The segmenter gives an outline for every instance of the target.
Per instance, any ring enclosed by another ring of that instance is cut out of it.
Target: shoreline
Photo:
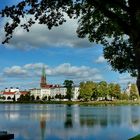
[[[140,100],[135,101],[129,100],[130,101],[126,100],[118,100],[114,101],[24,101],[20,102],[22,101],[18,102],[8,101],[6,102],[0,101],[0,104],[60,104],[73,105],[77,105],[75,104],[80,105],[88,105],[86,106],[91,105],[91,106],[98,105],[103,105],[101,106],[108,105],[140,105]]]

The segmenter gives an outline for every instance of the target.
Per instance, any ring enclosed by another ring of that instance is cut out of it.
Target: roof
[[[53,87],[53,85],[49,85],[48,84],[44,85],[40,88],[46,88],[44,89],[49,88]]]
[[[18,94],[20,94],[25,95],[29,93],[28,91],[22,91],[16,92],[18,91],[12,92],[8,92],[10,91],[6,92],[4,90],[3,94],[6,95],[13,95],[17,93]]]
[[[13,95],[17,92],[5,92],[4,90],[3,94],[6,95]]]
[[[27,91],[21,91],[19,92],[23,95],[30,93]]]

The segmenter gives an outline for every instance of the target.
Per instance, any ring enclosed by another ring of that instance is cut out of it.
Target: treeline
[[[118,100],[134,100],[138,99],[139,96],[138,95],[137,88],[135,84],[132,84],[130,89],[129,93],[121,92],[121,88],[119,84],[111,83],[108,84],[106,81],[102,81],[98,83],[92,81],[88,81],[86,82],[81,82],[80,85],[79,94],[80,92],[78,99],[86,101],[91,100],[115,100],[113,99]]]

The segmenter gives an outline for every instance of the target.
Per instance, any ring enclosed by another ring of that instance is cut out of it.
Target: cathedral
[[[33,94],[35,98],[36,98],[40,97],[38,98],[43,99],[43,97],[47,97],[47,100],[50,95],[51,98],[55,98],[56,95],[60,95],[61,94],[62,96],[66,96],[66,92],[67,90],[64,86],[55,84],[56,85],[49,84],[47,83],[46,76],[46,71],[45,66],[43,66],[42,71],[41,77],[40,80],[40,88],[36,88],[30,89],[30,92],[32,96]],[[74,95],[73,93],[73,98],[71,99],[76,100],[77,100],[77,99],[79,95],[79,87],[75,86],[73,87],[73,91]]]
[[[46,88],[47,86],[46,80],[46,76],[45,67],[42,68],[42,73],[40,83],[40,87],[42,88]]]
[[[46,77],[46,71],[44,66],[43,65],[42,72],[40,83],[40,88],[50,88],[54,86],[52,85],[47,84]],[[56,85],[55,84],[55,86],[56,86]]]

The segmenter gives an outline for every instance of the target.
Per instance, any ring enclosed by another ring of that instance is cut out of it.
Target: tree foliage
[[[98,83],[92,82],[93,81],[88,81],[86,82],[82,82],[80,83],[80,87],[79,91],[80,93],[79,97],[80,99],[89,100],[93,99],[96,100],[99,98],[101,98],[101,100],[106,99],[104,100],[113,99],[121,99],[121,89],[119,84],[111,83],[108,84],[106,81],[102,81]]]
[[[138,97],[138,93],[137,88],[135,84],[131,84],[130,93],[130,99],[133,100],[137,99]]]
[[[18,101],[24,102],[25,100],[25,102],[32,101],[32,95],[31,97],[29,93],[24,95],[22,93],[18,99]]]
[[[121,95],[121,89],[119,84],[115,84],[114,89],[113,88],[114,95],[116,99],[120,99]]]
[[[101,97],[105,97],[106,98],[108,94],[108,86],[106,81],[103,81],[99,82],[99,83],[97,87],[98,96]]]
[[[73,90],[72,92],[74,82],[71,80],[65,80],[63,84],[66,88],[67,89],[66,94],[66,98],[70,100],[71,100],[71,99],[73,95]]]
[[[127,71],[133,75],[137,75],[137,85],[140,92],[140,31],[140,4],[138,0],[88,0],[54,0],[23,0],[16,5],[8,7],[7,5],[0,13],[2,17],[6,17],[11,18],[10,22],[6,23],[4,28],[6,33],[5,37],[6,37],[3,43],[7,43],[12,36],[15,29],[19,26],[28,31],[31,26],[37,22],[40,24],[45,24],[50,30],[54,26],[58,26],[62,24],[66,21],[64,15],[67,14],[71,18],[79,18],[79,27],[77,28],[77,32],[78,36],[82,38],[86,37],[92,42],[100,43],[104,45],[104,56],[108,62],[112,66],[113,70],[117,70],[122,73]],[[26,23],[22,23],[20,19],[27,17],[29,14],[30,16]]]
[[[95,94],[93,90],[95,89],[96,84],[95,83],[91,81],[86,81],[88,82],[81,82],[80,84],[80,88],[79,93],[80,91],[80,97],[86,100],[92,99],[91,98],[92,94],[94,98],[93,92]]]
[[[115,96],[114,91],[115,84],[114,83],[110,83],[108,86],[108,93],[110,97],[111,95],[111,98]]]

